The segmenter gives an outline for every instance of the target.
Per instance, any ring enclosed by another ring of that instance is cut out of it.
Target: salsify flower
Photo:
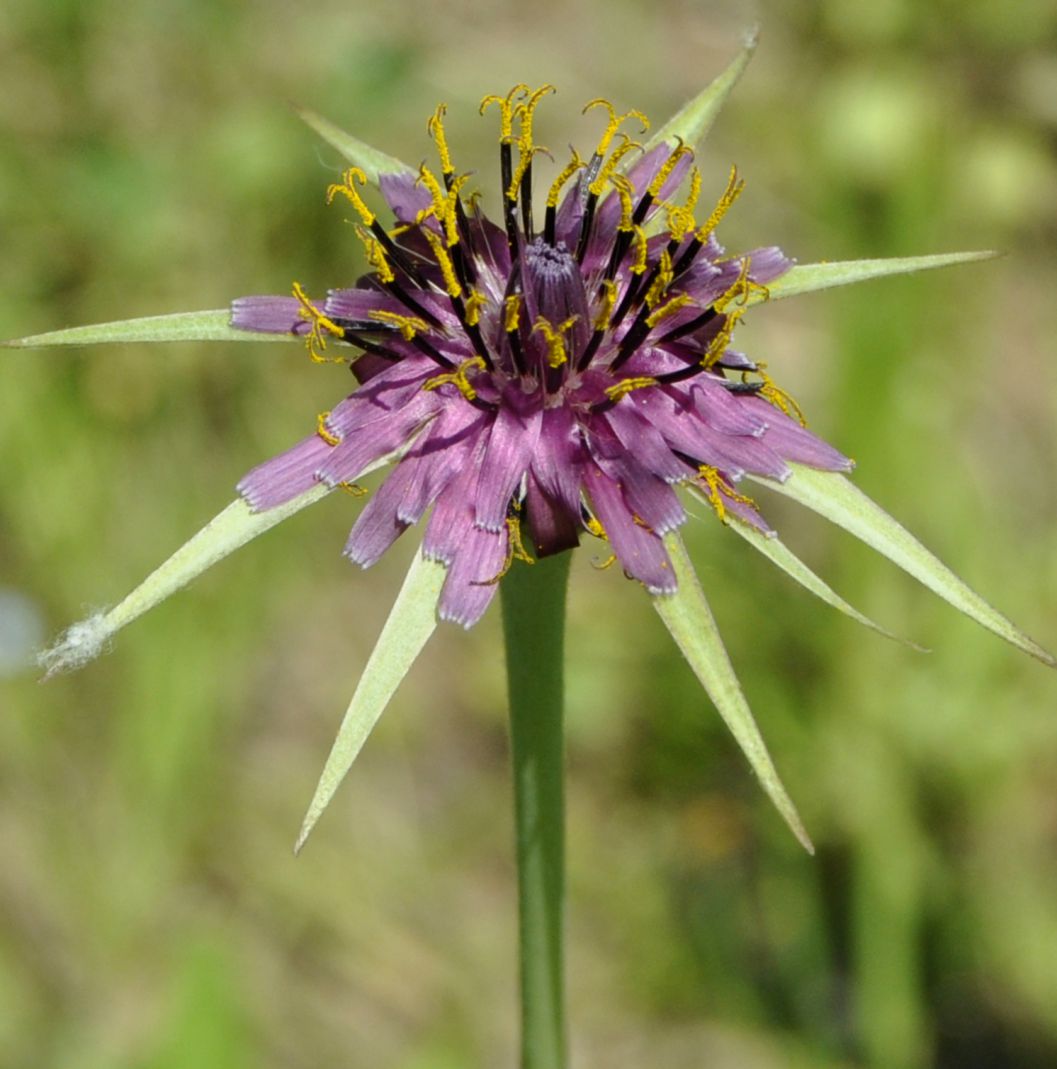
[[[553,88],[518,85],[502,96],[485,96],[480,111],[498,114],[500,218],[485,215],[468,175],[457,170],[446,137],[442,104],[427,122],[438,163],[415,169],[369,148],[316,116],[304,116],[351,164],[325,197],[350,212],[370,270],[353,284],[314,298],[296,281],[289,295],[241,297],[228,312],[191,313],[60,332],[15,342],[34,345],[95,341],[271,338],[300,340],[314,363],[350,364],[358,386],[312,422],[303,440],[249,472],[238,485],[240,497],[120,605],[71,628],[41,659],[49,673],[79,666],[99,652],[114,632],[240,544],[337,487],[361,495],[357,479],[387,463],[390,472],[358,514],[343,552],[352,561],[368,568],[409,528],[423,521],[422,549],[358,689],[301,837],[306,835],[439,617],[469,627],[483,615],[507,571],[571,549],[584,539],[606,543],[606,560],[645,589],[787,820],[806,844],[806,836],[778,780],[729,664],[677,531],[687,518],[681,491],[706,502],[720,520],[814,593],[867,624],[777,538],[747,488],[751,481],[781,491],[850,530],[983,625],[1049,664],[1052,658],[989,606],[844,477],[852,461],[807,429],[800,407],[756,358],[737,349],[733,333],[750,308],[803,291],[986,257],[981,253],[799,266],[772,245],[731,256],[716,233],[744,187],[735,169],[712,207],[700,207],[704,182],[695,150],[748,59],[751,46],[710,87],[655,133],[644,115],[595,99],[585,108],[600,117],[600,137],[589,153],[573,153],[535,200],[539,154],[533,131],[536,110]],[[376,186],[393,218],[381,218],[362,194]]]

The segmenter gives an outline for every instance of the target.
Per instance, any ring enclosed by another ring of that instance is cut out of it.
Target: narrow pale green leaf
[[[679,588],[675,594],[653,596],[652,600],[655,608],[748,759],[763,788],[802,845],[812,854],[813,847],[799,816],[779,778],[733,669],[705,596],[678,532],[673,532],[664,538]]]
[[[784,484],[759,477],[756,481],[790,497],[845,529],[885,556],[963,613],[1008,642],[1050,666],[1057,666],[1055,658],[1026,635],[970,588],[893,518],[842,475],[790,463],[794,473]]]
[[[3,346],[12,348],[115,343],[214,341],[302,341],[293,335],[267,333],[239,330],[230,326],[230,310],[220,310],[178,313],[69,328],[2,342]]]
[[[415,558],[379,638],[371,654],[341,725],[310,805],[294,849],[299,852],[351,766],[389,701],[436,627],[436,608],[446,574],[443,564],[425,559],[419,552]]]
[[[302,509],[322,499],[330,491],[326,485],[320,484],[282,506],[256,513],[240,498],[235,500],[181,547],[123,600],[111,609],[97,613],[69,628],[53,646],[39,655],[39,663],[46,671],[45,678],[61,672],[79,668],[100,654],[115,633],[186,585],[213,565],[251,540]]]
[[[295,108],[299,117],[324,140],[339,152],[353,165],[363,170],[368,180],[377,187],[381,174],[406,174],[414,177],[417,173],[412,167],[393,157],[368,145],[311,110],[304,108]]]
[[[722,107],[750,61],[758,41],[758,32],[755,28],[747,34],[741,51],[722,73],[709,84],[700,94],[689,101],[649,139],[645,147],[646,153],[655,148],[663,142],[674,148],[678,139],[694,148],[704,141]]]
[[[948,253],[911,257],[829,262],[797,265],[766,287],[766,292],[754,291],[746,302],[750,305],[824,289],[851,284],[887,276],[904,274],[991,259],[1001,254],[993,250]]]
[[[747,524],[734,520],[729,526],[733,530],[784,572],[815,596],[852,619],[884,636],[909,646],[921,652],[927,652],[924,648],[895,635],[854,608],[842,598],[783,543],[776,537],[769,537],[759,530]]]

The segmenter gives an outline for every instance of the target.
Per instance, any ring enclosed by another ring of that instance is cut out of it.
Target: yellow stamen
[[[647,376],[626,378],[606,388],[605,393],[613,402],[618,402],[633,391],[657,385],[657,379]]]
[[[670,206],[667,211],[669,231],[673,240],[681,241],[695,226],[694,210],[700,194],[702,181],[700,171],[696,165],[692,168],[689,193],[683,205],[679,206]]]
[[[365,496],[369,493],[368,489],[358,484],[350,482],[339,482],[336,486],[351,496],[358,498]]]
[[[633,228],[632,218],[633,214],[633,200],[634,188],[630,180],[623,175],[613,174],[610,178],[610,182],[614,186],[621,203],[621,217],[617,229],[622,232],[631,232]]]
[[[707,370],[720,360],[731,341],[734,329],[740,319],[744,314],[744,309],[740,308],[727,314],[724,323],[717,334],[710,343],[701,361],[701,366]]]
[[[376,215],[367,207],[354,183],[366,185],[367,179],[363,170],[356,167],[350,167],[343,174],[341,184],[332,184],[328,186],[326,193],[326,204],[331,204],[335,196],[339,194],[347,198],[351,203],[365,226],[370,226],[374,221]]]
[[[700,242],[704,243],[740,195],[745,187],[745,182],[738,179],[736,166],[732,166],[728,180],[727,186],[705,223],[697,230],[696,237]]]
[[[327,343],[326,336],[330,335],[342,339],[345,331],[336,324],[311,302],[300,283],[295,281],[292,287],[292,293],[300,305],[299,316],[311,324],[311,328],[306,338],[306,348],[311,359],[316,363],[345,363],[344,357],[329,357],[324,355]]]
[[[586,530],[593,536],[602,540],[608,540],[608,536],[601,522],[596,518],[592,516],[586,520],[585,525]]]
[[[492,94],[484,97],[480,103],[479,112],[482,116],[492,104],[498,105],[500,110],[500,137],[501,143],[511,143],[513,139],[512,125],[515,113],[514,100],[517,96],[522,96],[529,92],[527,84],[519,83],[513,87],[505,97]]]
[[[795,419],[803,426],[807,426],[806,418],[800,405],[788,392],[777,386],[771,378],[763,370],[766,365],[757,363],[757,373],[764,384],[759,391],[759,395],[790,417]],[[747,373],[743,373],[743,381],[747,381]]]
[[[656,327],[657,323],[675,314],[680,310],[693,302],[691,295],[686,293],[681,293],[675,295],[662,305],[658,307],[647,317],[646,322],[650,328]]]
[[[647,188],[648,194],[653,198],[657,198],[678,162],[686,155],[693,155],[692,149],[683,143],[681,139],[677,139],[678,143]]]
[[[608,324],[616,303],[618,290],[616,282],[612,280],[604,280],[601,285],[602,293],[599,301],[599,305],[593,323],[593,329],[597,331],[604,330]]]
[[[674,277],[672,261],[666,248],[661,254],[657,268],[657,273],[645,296],[645,302],[648,308],[653,309],[663,296]]]
[[[341,439],[329,431],[326,425],[326,421],[331,414],[330,411],[324,411],[319,414],[317,418],[317,428],[316,433],[327,445],[333,447],[340,444]]]
[[[756,510],[757,506],[752,499],[737,492],[734,488],[721,474],[716,468],[708,465],[701,465],[698,470],[699,476],[703,481],[707,496],[719,519],[724,523],[728,523],[725,499],[746,505]]]
[[[646,234],[642,227],[636,225],[633,229],[633,234],[635,245],[635,258],[630,268],[631,273],[638,275],[644,273],[647,267],[648,241]]]
[[[446,103],[440,103],[427,123],[427,132],[434,139],[441,164],[442,174],[446,176],[453,174],[454,170],[451,159],[443,123],[443,118],[447,111]]]
[[[513,294],[504,299],[504,328],[506,332],[517,331],[519,326],[519,320],[521,304],[521,297],[517,294]]]
[[[506,196],[508,200],[516,202],[518,198],[520,185],[523,178],[528,169],[535,154],[540,153],[546,154],[550,151],[541,146],[534,146],[528,147],[519,144],[519,157],[517,166],[514,170],[511,182],[506,191]]]
[[[580,316],[574,315],[555,327],[549,320],[541,316],[537,318],[533,326],[532,333],[542,333],[547,346],[547,357],[550,367],[557,368],[567,361],[568,355],[564,336],[578,320]]]
[[[450,191],[446,192],[439,181],[426,165],[422,164],[419,171],[419,180],[428,190],[432,199],[432,213],[444,228],[446,240],[449,247],[454,246],[459,240],[455,210],[455,204],[459,189],[466,179],[457,180]],[[424,214],[419,212],[420,217]]]
[[[419,317],[407,315],[385,310],[375,310],[368,313],[368,318],[393,326],[397,327],[405,340],[411,341],[417,333],[428,331],[430,326]]]
[[[365,245],[365,255],[369,265],[377,272],[379,279],[382,283],[389,283],[395,280],[395,275],[388,261],[387,253],[381,243],[368,232],[360,229],[358,235]]]
[[[430,229],[424,228],[422,232],[429,243],[436,258],[443,277],[448,294],[453,298],[459,298],[462,294],[462,288],[456,276],[451,257],[438,236]]]
[[[629,119],[634,118],[639,120],[642,125],[641,133],[647,132],[650,126],[649,121],[643,113],[634,109],[618,115],[614,107],[609,101],[602,98],[598,98],[585,105],[582,112],[584,114],[596,107],[605,107],[609,115],[608,123],[595,151],[599,157],[604,156],[608,150],[613,138],[622,124]]]
[[[556,92],[555,86],[549,84],[545,84],[531,93],[526,101],[518,106],[514,115],[519,119],[520,127],[519,145],[526,151],[531,150],[533,145],[532,130],[534,111],[543,97],[549,93]]]
[[[578,171],[587,166],[574,148],[571,159],[552,184],[550,188],[546,202],[547,208],[557,208],[561,189],[572,177]]]
[[[477,354],[461,363],[455,371],[441,374],[428,379],[422,387],[429,392],[445,385],[454,385],[467,400],[471,401],[475,400],[477,395],[475,390],[468,380],[468,373],[472,370],[486,368],[485,360]]]
[[[516,514],[507,516],[505,523],[507,528],[508,536],[507,548],[504,562],[499,571],[495,576],[488,580],[478,582],[472,585],[495,585],[508,573],[515,559],[533,566],[537,562],[526,550],[523,543],[520,525],[520,517]]]
[[[623,140],[621,144],[613,150],[608,159],[601,168],[597,176],[588,188],[590,193],[596,196],[601,196],[608,184],[617,167],[625,155],[634,149],[642,149],[642,145],[621,133]]]
[[[476,289],[471,289],[469,296],[466,301],[465,306],[465,312],[467,324],[471,326],[476,326],[480,321],[481,311],[487,304],[487,298],[483,293]]]
[[[742,261],[740,266],[739,275],[731,285],[713,304],[717,312],[722,312],[733,303],[737,301],[741,309],[745,307],[751,294],[755,291],[762,291],[767,294],[766,288],[749,280],[749,274],[751,263],[751,257],[745,257]]]

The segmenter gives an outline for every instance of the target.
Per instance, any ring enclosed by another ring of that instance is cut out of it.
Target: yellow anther
[[[678,144],[657,173],[647,188],[648,194],[653,198],[657,198],[678,162],[686,155],[693,155],[692,149],[683,143],[682,138],[677,138]]]
[[[480,103],[479,112],[482,116],[492,104],[498,105],[500,110],[500,137],[501,143],[511,143],[513,139],[512,125],[515,113],[514,101],[516,97],[525,95],[529,91],[527,85],[520,83],[513,87],[505,97],[492,94],[484,97]]]
[[[440,103],[427,123],[427,132],[434,140],[440,160],[442,173],[446,176],[453,174],[454,170],[451,159],[443,123],[443,118],[447,111],[446,103]]]
[[[535,154],[540,153],[548,154],[549,150],[541,146],[534,146],[528,147],[519,144],[519,157],[517,166],[514,170],[511,182],[506,191],[507,199],[513,202],[517,201],[519,193],[519,187],[524,176],[528,169]]]
[[[521,305],[521,297],[517,294],[513,294],[505,298],[504,303],[504,328],[506,332],[518,331]]]
[[[476,326],[480,321],[481,311],[487,304],[487,297],[477,289],[471,289],[470,293],[465,304],[465,313],[467,324],[471,326]]]
[[[395,275],[389,263],[386,251],[379,241],[368,231],[360,228],[357,233],[365,247],[365,256],[370,266],[376,271],[381,282],[388,283],[394,281]]]
[[[613,402],[618,402],[633,391],[657,385],[657,379],[649,376],[639,376],[626,378],[606,388],[605,393]]]
[[[656,275],[645,296],[645,302],[648,308],[653,309],[661,299],[674,278],[673,267],[671,257],[666,248],[662,252],[658,262]]]
[[[736,166],[732,166],[728,180],[727,186],[707,220],[696,232],[696,237],[701,243],[705,242],[740,195],[745,187],[745,182],[738,178]]]
[[[683,308],[693,303],[693,299],[690,294],[680,292],[658,307],[647,317],[646,322],[651,329],[663,320],[673,315]]]
[[[604,280],[601,285],[601,293],[598,306],[593,322],[593,329],[597,331],[603,330],[607,327],[617,300],[618,289],[615,280]]]
[[[583,169],[586,165],[574,148],[572,152],[572,157],[551,185],[546,202],[547,208],[557,208],[561,189],[577,171]]]
[[[375,214],[367,207],[354,183],[365,185],[367,181],[366,176],[362,169],[355,167],[350,167],[343,174],[342,183],[329,185],[326,192],[326,204],[331,204],[335,196],[339,194],[345,197],[349,200],[360,217],[364,225],[369,226],[374,222]]]
[[[474,583],[473,585],[495,585],[508,573],[515,559],[533,566],[537,561],[525,550],[520,527],[520,518],[516,514],[507,516],[505,523],[507,528],[507,548],[504,561],[498,573],[491,579]]]
[[[593,536],[602,540],[608,540],[608,536],[601,522],[596,518],[592,516],[585,521],[585,528]]]
[[[612,174],[609,179],[615,189],[621,204],[621,217],[617,227],[618,231],[627,233],[633,231],[633,200],[634,188],[631,182],[624,175]]]
[[[310,301],[299,282],[295,281],[292,287],[292,293],[300,305],[299,316],[311,324],[311,328],[306,338],[306,348],[311,359],[316,363],[345,363],[342,357],[329,357],[324,355],[327,343],[327,335],[342,339],[345,332]]]
[[[549,93],[556,92],[555,86],[546,84],[531,92],[526,101],[518,106],[514,113],[520,124],[519,144],[526,150],[531,149],[533,144],[532,131],[534,112],[541,99]]]
[[[748,276],[750,268],[751,258],[745,257],[741,262],[739,274],[735,280],[721,296],[714,301],[713,305],[718,312],[723,312],[732,304],[736,302],[743,308],[746,304],[755,284],[750,281]]]
[[[604,156],[619,128],[626,120],[633,118],[638,119],[642,125],[641,133],[647,132],[650,126],[649,119],[641,112],[634,109],[618,115],[614,107],[609,101],[601,98],[588,102],[581,113],[586,114],[589,110],[600,106],[606,109],[609,117],[607,125],[595,151],[598,156]]]
[[[738,322],[744,314],[744,309],[740,308],[726,314],[725,321],[717,334],[709,344],[700,363],[704,369],[708,369],[721,359],[731,341],[734,329]]]
[[[446,240],[449,248],[458,242],[457,221],[454,208],[455,202],[459,189],[466,179],[457,180],[453,185],[451,191],[446,192],[439,181],[426,165],[421,164],[418,181],[425,185],[432,199],[431,212],[444,228]],[[417,221],[421,221],[425,214],[420,212]]]
[[[405,340],[410,341],[419,333],[429,331],[429,325],[419,317],[383,310],[375,310],[368,313],[369,318],[385,324],[397,327]]]
[[[456,276],[451,257],[438,235],[428,228],[424,228],[422,232],[431,246],[444,280],[447,293],[453,298],[458,298],[462,296],[462,288]]]
[[[365,496],[369,493],[368,489],[356,483],[347,482],[339,482],[336,486],[351,496],[358,498]]]
[[[634,149],[642,149],[642,145],[638,142],[632,140],[622,133],[623,142],[614,149],[600,170],[597,176],[588,188],[590,193],[599,196],[604,192],[617,167],[625,155]]]
[[[746,505],[756,510],[757,506],[752,499],[737,492],[734,488],[715,467],[707,465],[701,465],[698,470],[698,474],[703,483],[709,501],[721,522],[728,523],[724,499]]]
[[[472,401],[477,397],[476,392],[468,379],[468,373],[472,370],[486,368],[485,360],[478,354],[461,363],[455,371],[441,374],[428,379],[423,386],[424,390],[431,391],[445,385],[454,385],[467,400]]]
[[[536,319],[531,332],[543,334],[547,347],[547,357],[550,367],[557,368],[567,361],[568,355],[564,336],[578,320],[580,316],[574,315],[564,321],[556,327],[548,320],[541,316]]]
[[[683,205],[679,206],[669,206],[667,210],[669,232],[672,239],[680,242],[695,226],[694,210],[700,194],[702,180],[700,171],[696,166],[692,168],[689,193]]]
[[[757,372],[763,384],[758,394],[790,417],[795,419],[803,426],[807,426],[806,418],[801,407],[789,393],[776,385],[763,369],[767,366],[763,364],[757,364]],[[743,381],[747,381],[747,373],[743,373]]]
[[[327,420],[331,414],[330,411],[324,411],[319,414],[317,418],[317,428],[316,433],[327,445],[333,447],[340,444],[341,439],[330,432],[326,425]]]
[[[647,266],[648,244],[648,239],[642,227],[636,225],[633,229],[633,235],[635,246],[635,258],[630,268],[632,274],[640,275],[645,272]]]

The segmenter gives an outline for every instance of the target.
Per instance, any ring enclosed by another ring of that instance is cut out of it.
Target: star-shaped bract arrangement
[[[718,518],[811,592],[872,628],[780,541],[744,488],[752,481],[782,492],[850,531],[990,630],[1052,666],[1053,659],[966,586],[902,527],[843,477],[852,462],[807,429],[800,408],[757,361],[733,347],[736,324],[758,304],[826,287],[986,258],[989,252],[797,266],[773,246],[731,257],[718,242],[715,231],[744,188],[734,169],[711,212],[697,212],[703,182],[694,154],[753,52],[751,41],[726,71],[655,134],[637,110],[621,114],[603,99],[588,104],[607,120],[592,154],[572,156],[548,188],[541,226],[534,212],[535,111],[552,89],[522,86],[481,102],[499,114],[502,221],[491,222],[453,164],[440,105],[428,122],[440,167],[412,169],[306,111],[302,117],[352,164],[326,197],[351,207],[370,270],[354,284],[313,300],[297,282],[290,295],[241,298],[227,310],[147,318],[39,335],[7,344],[24,346],[178,340],[296,340],[316,363],[350,364],[359,387],[315,420],[312,434],[243,477],[237,499],[117,606],[75,625],[40,659],[49,674],[80,666],[98,654],[116,631],[244,543],[337,488],[362,496],[357,479],[386,464],[391,472],[358,514],[344,554],[367,568],[402,534],[427,516],[422,546],[360,680],[297,843],[301,846],[440,617],[469,627],[483,615],[506,571],[575,547],[585,535],[608,543],[608,560],[643,587],[790,827],[809,850],[810,841],[777,775],[739,685],[678,531],[687,518],[679,490],[711,506]],[[378,188],[396,223],[387,228],[361,195],[367,185]]]

